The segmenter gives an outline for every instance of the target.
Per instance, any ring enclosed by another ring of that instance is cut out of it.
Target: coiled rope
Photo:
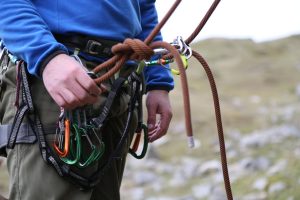
[[[137,39],[127,39],[122,43],[113,46],[112,51],[114,56],[105,62],[95,67],[92,71],[96,74],[103,69],[108,69],[107,73],[95,79],[95,82],[99,85],[112,76],[120,69],[127,60],[132,59],[139,61],[149,60],[152,55],[154,55],[154,49],[161,48],[166,49],[168,53],[163,56],[174,59],[179,69],[182,89],[185,115],[185,120],[187,135],[189,137],[193,137],[192,125],[188,84],[184,64],[177,49],[172,45],[168,43],[160,41],[158,42],[151,42],[171,16],[181,2],[181,0],[176,0],[172,6],[163,18],[143,42]],[[226,151],[220,108],[218,94],[214,78],[209,66],[205,60],[200,54],[193,50],[192,55],[201,63],[207,75],[211,87],[214,103],[217,127],[220,147],[220,151],[224,182],[227,198],[229,200],[233,200],[227,164]],[[215,0],[199,24],[189,37],[184,41],[188,46],[200,32],[220,2],[220,0]]]

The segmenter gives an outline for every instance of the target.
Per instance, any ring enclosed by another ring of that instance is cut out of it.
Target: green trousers
[[[137,125],[137,116],[135,111],[130,128],[130,136],[126,141],[122,149],[120,158],[114,160],[110,168],[106,172],[97,186],[91,190],[83,191],[73,184],[58,175],[54,168],[45,163],[40,153],[38,142],[34,141],[20,142],[16,144],[15,148],[10,150],[2,148],[2,154],[6,154],[9,177],[9,200],[87,200],[91,199],[96,200],[116,200],[120,199],[119,189],[121,184],[125,161],[131,139]],[[16,110],[14,104],[16,96],[16,66],[6,57],[1,64],[0,71],[0,126],[12,124]],[[115,100],[113,104],[109,119],[103,130],[103,140],[106,146],[104,157],[108,157],[115,147],[119,140],[124,128],[127,115],[126,111],[128,106],[129,95],[123,91]],[[30,84],[34,105],[39,115],[44,126],[55,126],[57,120],[60,113],[60,109],[51,98],[44,87],[42,80],[34,77],[30,77]],[[49,133],[46,137],[49,144],[54,140],[54,134]],[[84,61],[85,64],[89,69],[98,64]],[[84,169],[81,173],[86,174],[92,173],[89,169]],[[105,100],[106,96],[102,95],[102,104]],[[0,132],[0,134],[8,134],[5,132]],[[91,170],[96,168],[93,166]]]

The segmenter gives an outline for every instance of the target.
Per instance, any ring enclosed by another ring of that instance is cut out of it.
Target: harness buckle
[[[101,50],[102,50],[103,46],[100,42],[93,40],[88,40],[86,47],[86,51],[90,54],[94,55],[98,55]]]

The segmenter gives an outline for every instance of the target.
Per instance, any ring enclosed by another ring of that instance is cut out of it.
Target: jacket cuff
[[[42,77],[42,74],[45,68],[50,61],[56,56],[60,54],[69,54],[66,51],[62,50],[58,50],[56,51],[55,51],[50,54],[41,62],[38,75],[41,77]]]

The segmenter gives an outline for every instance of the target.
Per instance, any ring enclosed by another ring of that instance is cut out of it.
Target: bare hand
[[[82,67],[76,60],[69,56],[64,54],[59,54],[52,59],[46,66],[44,70],[42,75],[44,84],[46,88],[50,95],[59,106],[67,109],[71,109],[82,106],[88,104],[92,104],[96,102],[98,97],[101,93],[101,90],[92,79],[88,76],[86,72]]]
[[[158,139],[167,133],[168,128],[172,117],[172,111],[170,103],[169,98],[168,92],[163,90],[151,90],[153,91],[149,91],[147,97],[146,101],[146,105],[148,112],[148,121],[147,121],[149,133],[148,132],[149,141],[152,142]],[[160,117],[158,120],[156,117],[157,113],[158,115],[159,113]]]

